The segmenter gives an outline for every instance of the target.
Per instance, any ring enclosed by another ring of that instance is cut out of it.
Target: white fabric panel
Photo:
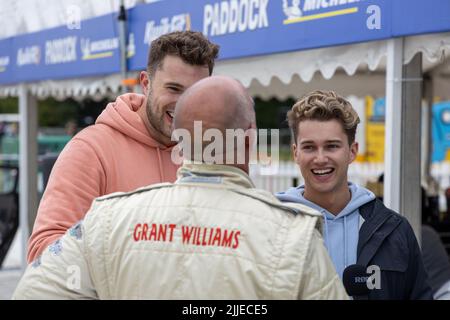
[[[0,11],[0,39],[14,36],[20,34],[35,32],[41,30],[66,25],[70,19],[69,16],[73,14],[73,7],[78,8],[81,20],[118,11],[120,4],[120,0],[42,0],[1,0]],[[126,8],[131,8],[144,0],[124,0],[124,4]],[[145,2],[153,2],[148,0]]]
[[[405,52],[404,63],[409,63],[414,56],[418,52],[423,52],[423,59],[433,64],[445,62],[444,61],[445,58],[450,56],[450,31],[445,33],[438,33],[407,37],[405,39]]]
[[[276,54],[238,59],[234,60],[219,61],[216,65],[215,74],[233,76],[242,82],[247,88],[253,79],[257,79],[263,86],[268,86],[273,76],[279,78],[282,83],[286,84],[290,83],[292,78],[295,74],[299,75],[302,81],[307,82],[311,81],[315,72],[320,71],[325,79],[330,79],[334,74],[337,68],[343,68],[348,75],[353,75],[360,64],[367,64],[370,70],[375,70],[386,53],[386,41],[371,42],[317,49]]]
[[[273,98],[281,100],[285,100],[289,98],[297,99],[305,94],[318,89],[329,90],[333,90],[344,96],[355,95],[359,97],[365,97],[367,94],[375,97],[383,97],[385,94],[385,75],[383,71],[371,72],[362,69],[352,76],[347,75],[342,70],[338,70],[331,79],[327,80],[319,73],[315,73],[311,81],[306,83],[302,81],[298,75],[293,76],[289,84],[282,83],[276,76],[272,78],[268,86],[263,86],[258,80],[254,79],[248,88],[251,95],[266,100]]]
[[[99,98],[110,95],[114,96],[120,93],[121,87],[121,74],[113,74],[113,75],[98,77],[63,80],[54,81],[50,80],[27,84],[33,95],[36,95],[40,99],[44,99],[49,96],[53,96],[57,99],[64,99],[68,97],[78,98],[82,98],[87,96],[99,99]],[[0,96],[17,96],[18,92],[17,86],[0,86]]]
[[[290,83],[294,75],[299,75],[303,82],[310,82],[316,71],[320,71],[325,79],[331,79],[338,68],[343,68],[348,75],[354,75],[360,65],[367,65],[369,70],[385,69],[385,64],[380,62],[386,57],[386,41],[375,41],[371,42],[302,51],[284,53],[238,59],[233,60],[219,61],[215,69],[215,74],[232,76],[239,79],[247,88],[255,78],[264,86],[268,86],[273,77],[277,77],[284,84]],[[407,37],[405,43],[405,63],[408,63],[417,52],[423,52],[425,70],[441,62],[450,54],[450,32]]]

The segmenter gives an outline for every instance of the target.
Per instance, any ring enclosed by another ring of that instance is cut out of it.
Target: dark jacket
[[[406,218],[387,208],[378,198],[360,207],[359,212],[365,220],[360,229],[357,251],[357,264],[367,267],[371,265],[379,266],[381,273],[381,289],[371,289],[367,297],[360,297],[354,299],[366,298],[370,300],[381,299],[432,299],[432,292],[428,282],[423,263],[420,249],[412,228]]]

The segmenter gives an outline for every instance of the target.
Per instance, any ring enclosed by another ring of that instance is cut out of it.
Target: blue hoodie
[[[336,216],[314,203],[307,200],[303,197],[304,191],[304,184],[296,188],[291,188],[284,192],[277,193],[276,195],[279,200],[283,202],[294,202],[303,204],[319,211],[324,216],[324,239],[326,247],[338,274],[342,278],[344,269],[348,266],[357,262],[357,247],[359,235],[359,229],[363,222],[363,218],[359,215],[359,207],[375,199],[375,195],[370,191],[353,183],[349,183],[349,188],[351,192],[351,200],[341,212]]]

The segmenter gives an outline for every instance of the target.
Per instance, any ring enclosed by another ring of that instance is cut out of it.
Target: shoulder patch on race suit
[[[59,256],[61,254],[62,250],[62,241],[61,239],[57,239],[53,244],[49,246],[49,252],[56,256]]]
[[[41,264],[41,255],[39,255],[32,263],[32,265],[31,263],[32,268],[38,268]]]
[[[317,217],[322,217],[322,216],[319,211],[302,204],[296,203],[283,202],[282,205],[283,207],[287,207],[293,210],[295,210],[301,212],[301,213]]]
[[[70,236],[71,236],[78,240],[81,240],[82,236],[82,228],[81,230],[82,222],[84,220],[80,220],[79,222],[74,225],[74,226],[69,229],[69,232]]]
[[[282,210],[287,211],[295,215],[304,214],[316,217],[322,217],[322,215],[317,211],[304,205],[295,203],[283,203],[275,198],[273,201],[259,194],[250,192],[246,190],[228,189],[234,192],[260,201],[268,205]]]
[[[128,192],[117,192],[103,196],[97,198],[93,201],[104,201],[106,200],[129,196],[143,192],[149,191],[151,190],[165,188],[174,186],[174,184],[172,183],[158,183],[160,184],[156,184],[139,188],[135,190]]]

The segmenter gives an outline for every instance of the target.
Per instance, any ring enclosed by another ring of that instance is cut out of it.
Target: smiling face
[[[294,159],[299,166],[303,177],[305,180],[305,198],[311,200],[320,199],[330,195],[348,195],[347,174],[349,164],[355,159],[358,149],[358,144],[354,141],[350,146],[348,138],[344,131],[342,124],[337,120],[333,119],[328,121],[308,120],[299,121],[297,140],[293,147]]]
[[[171,140],[173,113],[177,100],[184,91],[196,82],[204,78],[209,76],[209,70],[207,65],[204,66],[192,65],[186,63],[180,58],[176,56],[168,55],[163,60],[160,67],[156,69],[154,76],[150,79],[146,71],[141,73],[141,82],[144,92],[147,97],[147,104],[146,109],[147,119],[146,123],[149,133],[154,139],[163,144],[168,146],[174,144]]]

